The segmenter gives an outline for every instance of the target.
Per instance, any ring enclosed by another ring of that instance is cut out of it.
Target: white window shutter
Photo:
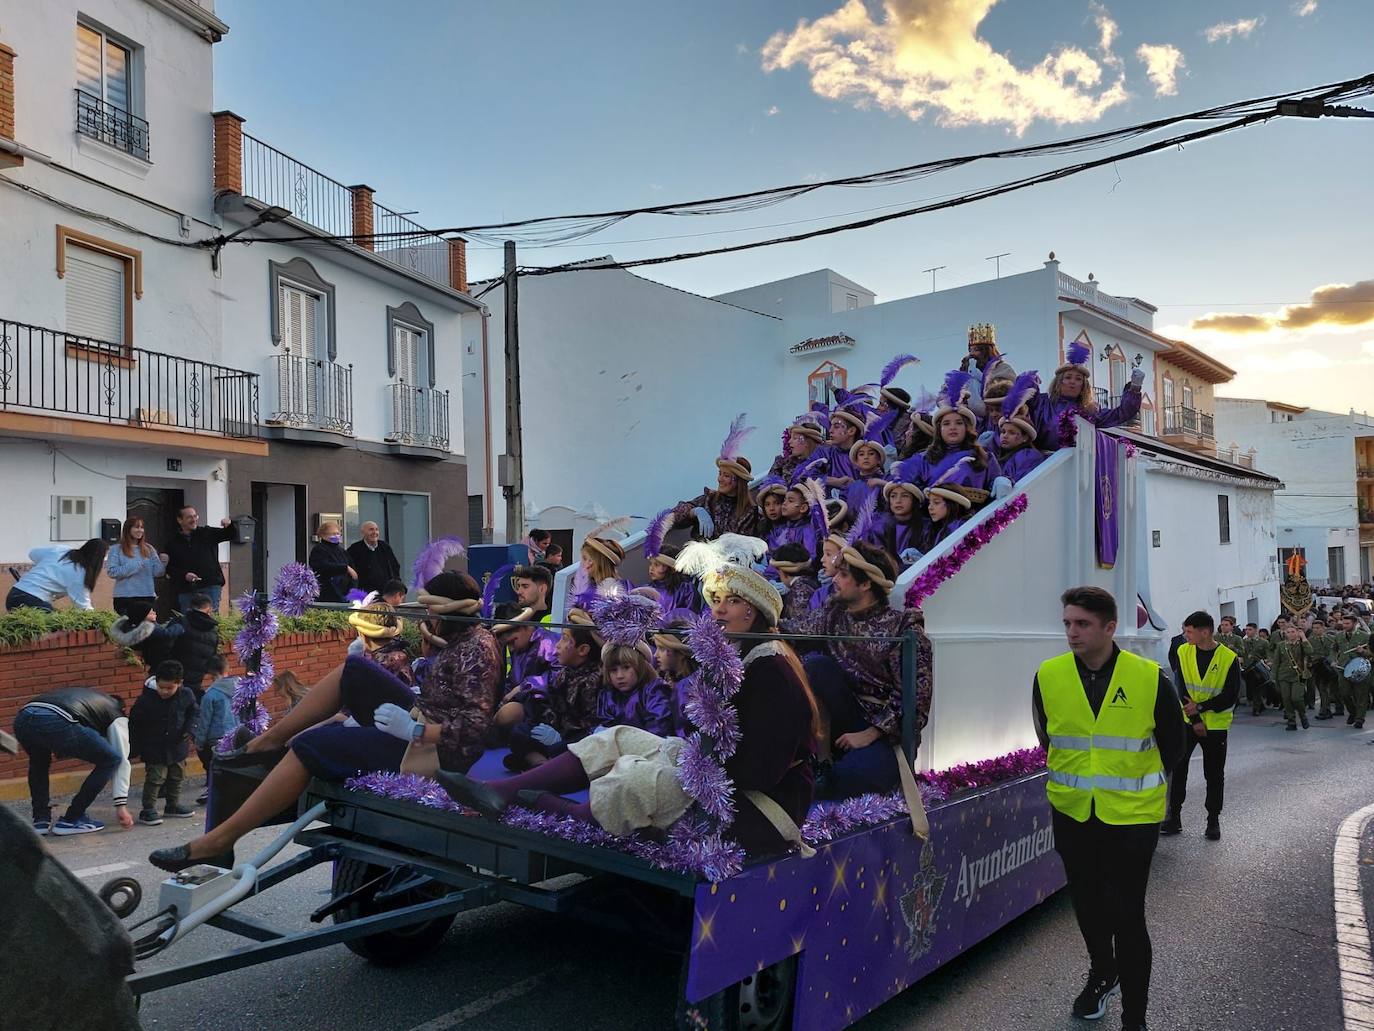
[[[103,87],[102,62],[103,41],[100,34],[78,23],[76,30],[76,56],[77,88],[99,99],[104,98]]]
[[[82,248],[69,244],[66,253],[65,283],[67,316],[66,329],[69,334],[122,345],[128,343],[124,338],[125,312],[125,283],[126,265],[123,260],[102,252]]]

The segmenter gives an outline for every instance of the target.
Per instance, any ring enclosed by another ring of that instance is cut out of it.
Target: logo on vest
[[[1112,696],[1108,705],[1115,707],[1131,707],[1123,686],[1119,685],[1116,691]]]

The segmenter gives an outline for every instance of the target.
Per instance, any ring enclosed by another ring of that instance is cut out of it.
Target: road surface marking
[[[443,1031],[460,1026],[508,1001],[528,994],[541,986],[553,976],[564,971],[560,969],[547,971],[512,983],[503,988],[414,1027],[410,1031]]]
[[[1360,878],[1360,843],[1366,827],[1374,816],[1374,803],[1348,815],[1339,828],[1333,853],[1334,904],[1344,1023],[1345,1031],[1374,1031],[1374,1007],[1369,1000],[1374,997],[1374,959],[1371,955],[1371,942]]]
[[[72,875],[79,879],[117,872],[133,868],[136,864],[127,862],[104,865],[71,871]]]

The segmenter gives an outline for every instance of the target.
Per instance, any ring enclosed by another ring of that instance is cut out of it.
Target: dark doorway
[[[256,522],[257,528],[252,547],[252,566],[253,588],[257,591],[269,590],[281,566],[289,562],[306,562],[308,542],[306,504],[306,487],[298,484],[282,484],[253,481],[251,485],[251,513]]]
[[[185,503],[183,489],[135,485],[129,485],[126,489],[127,518],[141,518],[144,523],[146,538],[159,552],[165,554],[168,542],[178,533],[177,514]],[[169,589],[165,576],[157,579],[158,598],[157,611],[159,620],[167,621],[175,605],[175,593]]]

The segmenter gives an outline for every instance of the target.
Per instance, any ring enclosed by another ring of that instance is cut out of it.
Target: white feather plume
[[[691,542],[683,547],[676,561],[677,571],[685,576],[698,577],[728,565],[748,567],[761,560],[767,553],[767,543],[762,539],[736,534],[725,534],[711,541]]]

